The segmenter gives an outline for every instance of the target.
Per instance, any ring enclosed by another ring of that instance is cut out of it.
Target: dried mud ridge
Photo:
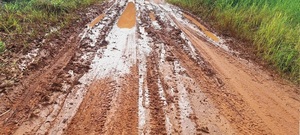
[[[24,77],[19,84],[14,86],[0,95],[0,134],[297,134],[299,121],[299,88],[276,78],[252,62],[236,57],[239,52],[228,47],[226,39],[219,37],[199,23],[197,18],[193,19],[192,15],[188,15],[176,7],[159,0],[150,1],[138,0],[133,1],[119,0],[110,0],[101,5],[89,8],[89,12],[83,14],[83,21],[68,31],[62,31],[65,36],[61,40],[53,38],[46,41],[50,47],[35,48],[21,60],[19,66],[24,72]]]

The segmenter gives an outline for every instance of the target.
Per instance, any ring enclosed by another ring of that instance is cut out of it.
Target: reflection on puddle
[[[183,14],[183,16],[189,20],[197,26],[210,38],[216,42],[219,42],[220,39],[211,32],[203,25],[195,19],[192,17],[186,14]]]

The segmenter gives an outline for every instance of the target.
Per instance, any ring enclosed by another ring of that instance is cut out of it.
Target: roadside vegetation
[[[1,41],[0,42],[0,55],[3,51],[4,53],[5,48],[5,44]]]
[[[253,47],[257,55],[265,60],[271,65],[279,70],[285,76],[296,82],[300,83],[300,8],[300,0],[241,0],[243,1],[235,0],[169,0],[169,2],[182,7],[196,14],[211,25],[215,29],[221,33],[234,37],[240,41],[242,41]]]
[[[74,11],[79,9],[84,8],[89,5],[94,4],[102,0],[3,0],[0,4],[0,48],[4,48],[4,42],[8,51],[16,52],[28,48],[32,42],[39,39],[47,33],[51,32],[51,28],[61,28],[67,25],[72,19],[76,19],[80,16],[76,16]]]

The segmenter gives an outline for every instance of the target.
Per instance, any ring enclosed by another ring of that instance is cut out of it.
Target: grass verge
[[[4,42],[0,41],[0,54],[5,51],[5,46]]]
[[[180,6],[194,13],[210,24],[221,33],[235,38],[246,43],[254,49],[258,57],[261,57],[271,65],[272,65],[286,77],[297,83],[300,83],[300,29],[300,4],[299,0],[291,0],[287,1],[281,0],[245,0],[241,1],[235,0],[169,0],[170,3]]]

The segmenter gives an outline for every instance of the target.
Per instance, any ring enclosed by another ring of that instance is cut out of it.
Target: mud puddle
[[[119,26],[117,27],[124,28],[133,28],[135,26],[136,22],[136,10],[134,2],[129,2],[126,7],[119,20],[117,24]]]
[[[91,28],[93,27],[102,20],[105,16],[104,12],[103,14],[100,15],[96,18],[88,25],[90,29]]]
[[[207,29],[207,28],[194,18],[189,15],[188,15],[184,13],[183,16],[189,20],[197,26],[210,38],[216,42],[218,42],[221,40],[216,36],[214,35],[216,34],[214,34]]]

